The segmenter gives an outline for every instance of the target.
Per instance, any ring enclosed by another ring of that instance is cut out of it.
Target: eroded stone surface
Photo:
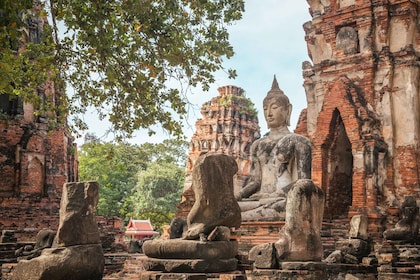
[[[150,240],[145,242],[142,247],[143,251],[148,257],[164,259],[204,259],[208,260],[215,259],[223,259],[234,258],[237,253],[238,249],[237,241],[209,241],[205,242],[192,240],[179,240],[181,239],[173,240],[161,240]]]
[[[324,195],[322,190],[314,185],[312,181],[308,179],[300,179],[294,184],[288,193],[286,209],[286,215],[285,224],[280,231],[278,242],[258,245],[251,249],[249,254],[249,258],[254,261],[255,268],[274,268],[278,266],[278,262],[289,261],[320,261],[323,257],[323,250],[320,233],[322,224],[324,200]]]
[[[63,188],[63,193],[60,211],[60,225],[52,248],[43,250],[40,256],[27,261],[27,260],[20,261],[13,272],[13,280],[71,280],[97,280],[102,279],[104,264],[104,257],[102,248],[99,242],[99,233],[95,218],[95,211],[98,201],[99,184],[95,182],[80,182],[78,183],[67,183]]]
[[[49,249],[45,249],[40,256],[32,259],[28,261],[24,260],[20,261],[13,272],[12,280],[69,280],[84,280],[88,279],[93,280],[101,280],[104,266],[104,259],[101,245],[97,244],[95,245],[85,245],[65,247],[61,247]]]
[[[222,226],[239,228],[241,223],[241,216],[240,209],[233,193],[233,175],[238,171],[236,162],[232,157],[225,155],[210,153],[200,156],[196,162],[193,171],[193,181],[192,188],[195,194],[195,202],[190,212],[187,217],[187,221],[188,229],[185,236],[186,239],[195,239],[199,238],[200,234],[208,235],[216,226]]]
[[[143,265],[145,269],[151,271],[174,272],[183,272],[187,273],[206,272],[210,273],[213,272],[222,272],[231,271],[235,270],[238,262],[237,258],[223,259],[202,260],[198,259],[187,259],[183,260],[173,259],[163,259],[149,258],[143,261]]]
[[[99,197],[99,186],[97,182],[79,182],[75,183],[68,183],[64,185],[60,208],[60,221],[55,242],[57,247],[63,247],[75,245],[95,244],[99,244],[99,233],[97,223],[95,219],[96,207]]]
[[[267,124],[270,130],[267,136],[257,140],[251,145],[251,177],[247,185],[236,194],[240,206],[242,211],[242,221],[277,221],[284,217],[287,193],[295,181],[299,179],[308,179],[311,175],[311,146],[309,141],[305,137],[290,132],[288,128],[292,106],[288,98],[279,87],[275,76],[271,88],[264,100],[264,113]]]
[[[259,245],[253,247],[249,252],[249,260],[253,262],[255,268],[271,269],[278,268],[278,263],[276,260],[276,255],[274,245],[273,243],[267,243]]]
[[[350,225],[349,237],[352,238],[357,238],[366,239],[368,238],[368,234],[367,230],[368,226],[368,219],[366,215],[356,215],[351,218]]]
[[[286,214],[285,225],[280,231],[280,238],[275,244],[276,251],[278,260],[295,261],[321,261],[323,254],[323,249],[321,241],[320,231],[322,226],[322,222],[324,206],[324,192],[319,188],[309,179],[300,179],[294,184],[287,197]]]

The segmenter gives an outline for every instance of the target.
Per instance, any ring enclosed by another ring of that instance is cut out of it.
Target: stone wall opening
[[[4,114],[10,116],[15,116],[23,113],[23,105],[20,99],[16,97],[12,98],[7,94],[0,94],[0,114]]]
[[[344,26],[337,26],[336,29],[336,47],[337,51],[341,52],[345,55],[353,54],[358,53],[360,52],[359,43],[359,37],[355,22],[352,24]]]
[[[44,165],[38,157],[35,157],[30,160],[28,167],[27,181],[28,183],[30,182],[32,186],[30,190],[28,190],[28,192],[36,194],[43,196],[46,194],[45,187],[45,170]]]
[[[333,112],[333,116],[330,125],[329,135],[326,141],[322,146],[323,152],[323,187],[325,185],[326,197],[324,217],[328,219],[347,218],[349,208],[352,202],[352,190],[353,160],[351,144],[346,132],[344,124],[339,112],[337,109]]]

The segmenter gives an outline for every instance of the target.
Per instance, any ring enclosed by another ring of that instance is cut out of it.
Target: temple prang
[[[194,202],[194,194],[191,188],[191,176],[193,167],[195,162],[200,155],[210,152],[218,153],[233,156],[238,164],[238,171],[234,177],[234,193],[238,192],[243,186],[249,177],[250,167],[250,149],[252,142],[260,137],[257,113],[253,103],[246,97],[242,88],[232,85],[228,85],[217,88],[219,95],[204,103],[201,108],[201,112],[202,118],[198,119],[195,124],[196,130],[191,139],[188,155],[186,171],[187,173],[183,194],[182,202],[178,207],[178,216],[182,216],[186,217]]]

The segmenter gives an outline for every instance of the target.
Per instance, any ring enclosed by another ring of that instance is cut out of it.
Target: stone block
[[[336,242],[336,249],[341,251],[344,254],[350,254],[356,257],[361,261],[362,257],[366,256],[370,253],[370,249],[369,244],[365,240],[359,239],[349,239],[347,240],[341,240]]]
[[[341,263],[343,258],[342,251],[340,250],[336,250],[330,254],[324,261],[324,262],[329,263]]]
[[[158,240],[150,240],[145,242],[142,247],[143,251],[148,257],[164,259],[204,259],[208,260],[217,259],[228,259],[233,258],[236,256],[238,249],[238,245],[237,241],[207,241],[207,242],[192,240],[186,240],[176,239],[162,240],[156,239]]]
[[[349,238],[356,238],[367,239],[368,235],[367,231],[368,225],[368,219],[366,215],[355,215],[351,218],[350,225]]]
[[[74,280],[100,280],[102,277],[104,266],[104,258],[101,245],[96,244],[94,245],[83,245],[67,247],[62,247],[50,249],[45,249],[39,257],[26,261],[20,261],[13,271],[12,280],[69,280],[69,279]]]
[[[292,262],[281,262],[281,269],[284,270],[300,270],[319,271],[324,271],[326,268],[326,264],[322,262],[313,262],[311,261],[307,262],[303,262],[296,261]]]
[[[228,259],[214,259],[210,260],[196,259],[164,259],[148,258],[143,260],[143,265],[146,270],[151,271],[173,272],[192,273],[199,273],[206,272],[204,273],[235,271],[237,266],[238,261],[234,258]]]
[[[249,260],[252,261],[255,268],[266,269],[270,269],[278,267],[277,261],[275,255],[276,255],[274,245],[273,243],[264,243],[266,244],[262,244],[255,246],[250,250],[249,255]]]
[[[99,198],[99,184],[96,182],[76,182],[74,183],[68,183],[64,184],[62,197],[60,207],[60,221],[55,242],[57,247],[63,247],[75,245],[94,244],[99,244],[99,236],[98,225],[95,218],[96,208]]]

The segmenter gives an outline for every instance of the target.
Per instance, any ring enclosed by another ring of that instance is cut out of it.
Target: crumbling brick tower
[[[303,65],[304,86],[306,91],[308,105],[307,110],[302,116],[296,132],[305,134],[313,141],[313,180],[325,190],[326,196],[325,218],[330,219],[347,218],[357,214],[367,214],[369,219],[369,230],[372,237],[380,237],[384,224],[380,223],[394,207],[398,207],[405,195],[420,196],[420,71],[419,66],[420,44],[420,1],[413,0],[308,0],[312,21],[304,24],[307,45],[312,64],[306,61]]]
[[[249,99],[245,97],[243,89],[238,87],[229,85],[218,88],[219,95],[204,103],[201,109],[202,119],[198,119],[196,123],[196,130],[190,142],[189,154],[187,161],[187,175],[183,195],[183,200],[178,207],[178,216],[186,216],[194,203],[194,195],[191,189],[191,174],[194,163],[201,154],[209,152],[221,153],[229,155],[234,157],[238,165],[238,171],[234,178],[234,186],[235,192],[241,189],[250,175],[250,147],[253,141],[260,137],[257,113],[253,103]]]
[[[76,147],[73,143],[73,139],[68,132],[65,125],[58,125],[55,129],[50,128],[49,123],[54,120],[54,114],[39,116],[34,115],[35,107],[31,104],[23,102],[18,97],[13,97],[3,93],[0,97],[0,211],[0,230],[8,229],[15,230],[19,241],[32,239],[40,229],[45,228],[57,229],[61,194],[62,188],[64,183],[77,180]],[[35,43],[40,43],[44,24],[46,24],[46,19],[31,16],[29,24],[29,32],[26,40]],[[41,98],[55,99],[59,94],[52,80],[38,86],[37,92]]]

